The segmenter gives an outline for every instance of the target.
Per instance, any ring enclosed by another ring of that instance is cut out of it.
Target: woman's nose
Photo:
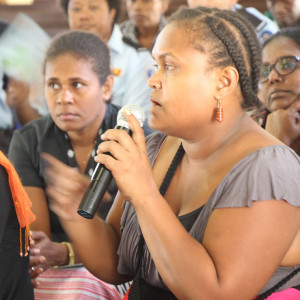
[[[272,68],[272,69],[269,74],[268,79],[269,83],[271,83],[271,84],[275,82],[281,81],[282,80],[282,76],[279,74],[278,73],[275,69],[276,68]]]
[[[149,87],[155,90],[158,90],[162,88],[162,84],[160,78],[159,80],[158,75],[159,71],[158,71],[152,75],[148,80],[147,83]]]
[[[59,94],[57,99],[57,103],[62,104],[73,103],[73,96],[71,92],[67,89],[62,89],[62,90]]]

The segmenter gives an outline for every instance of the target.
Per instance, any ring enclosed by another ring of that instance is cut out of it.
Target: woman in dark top
[[[47,258],[39,267],[42,272],[53,266],[67,265],[75,262],[70,260],[70,245],[65,243],[68,239],[63,230],[57,217],[48,206],[48,200],[46,192],[47,184],[45,180],[45,165],[41,154],[45,152],[49,153],[67,165],[75,173],[88,175],[83,177],[83,181],[88,185],[89,179],[95,166],[93,159],[97,145],[101,142],[100,133],[115,126],[117,113],[119,108],[109,103],[113,81],[110,71],[109,51],[105,43],[93,34],[77,31],[73,31],[58,36],[50,45],[46,54],[44,66],[45,78],[45,92],[50,114],[39,119],[16,131],[12,139],[8,156],[13,163],[32,202],[37,219],[32,226],[32,231],[40,231],[44,233],[44,237],[35,242],[34,247],[41,247],[41,254]],[[111,202],[111,195],[107,192],[107,199]],[[37,267],[34,274],[37,274],[39,269]],[[110,193],[116,193],[115,188]]]
[[[13,176],[11,172],[12,166],[0,151],[0,153],[0,220],[0,300],[33,300],[33,289],[31,284],[31,280],[29,272],[28,237],[26,234],[26,228],[20,228],[20,224],[17,215],[14,202],[26,200],[21,198],[13,200],[11,189],[12,181],[18,181],[19,179]],[[21,186],[20,180],[19,185]]]
[[[45,80],[45,92],[50,114],[32,122],[14,133],[9,150],[9,156],[20,175],[23,184],[33,204],[33,209],[37,217],[36,221],[32,226],[34,243],[32,257],[36,248],[40,250],[39,255],[43,255],[47,260],[41,261],[32,259],[33,272],[32,278],[54,266],[72,266],[75,262],[79,262],[74,255],[71,244],[61,225],[58,217],[49,206],[49,198],[47,194],[48,183],[45,178],[46,166],[43,156],[46,153],[52,155],[65,166],[64,176],[71,179],[80,178],[83,189],[87,187],[96,164],[93,158],[96,152],[97,145],[102,142],[100,135],[108,129],[115,127],[117,121],[118,107],[110,103],[113,80],[110,70],[110,57],[107,45],[94,34],[80,31],[71,31],[56,37],[50,45],[46,54],[44,66]],[[117,190],[115,183],[111,183],[99,209],[100,217],[105,218],[107,212],[112,203]],[[57,294],[57,299],[63,296]]]

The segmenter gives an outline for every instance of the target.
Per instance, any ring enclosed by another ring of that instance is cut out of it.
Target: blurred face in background
[[[300,46],[292,39],[285,37],[278,37],[267,44],[262,51],[262,62],[263,66],[267,67],[276,63],[277,63],[270,71],[269,75],[265,80],[261,80],[261,87],[260,92],[262,100],[268,109],[272,112],[278,109],[287,109],[295,100],[300,94],[300,61],[292,61],[292,59],[285,59],[281,62],[280,62],[282,58],[291,57],[300,57]],[[278,74],[274,67],[277,67],[281,73],[289,73],[285,75]]]
[[[299,22],[300,16],[299,12],[300,6],[300,1],[298,0],[266,0],[267,7],[277,22],[280,28],[288,27],[296,25],[297,22]]]
[[[168,8],[169,0],[126,0],[126,6],[129,19],[132,21],[137,28],[142,27],[155,27],[159,25],[162,17],[165,13]]]
[[[106,42],[108,41],[111,35],[113,27],[114,22],[114,18],[116,13],[115,9],[110,10],[109,6],[106,0],[70,0],[68,8],[68,16],[69,26],[71,30],[80,30],[96,34],[97,35]]]
[[[194,8],[198,6],[203,6],[213,8],[211,7],[216,7],[220,9],[222,9],[231,10],[232,6],[238,2],[238,0],[187,0],[188,6],[192,8]]]

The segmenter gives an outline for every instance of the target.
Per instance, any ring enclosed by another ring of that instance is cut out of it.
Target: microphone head
[[[138,105],[132,104],[127,104],[120,109],[117,116],[117,126],[124,127],[130,129],[129,123],[128,122],[124,115],[124,111],[128,111],[135,116],[139,123],[142,128],[145,120],[145,114],[143,110]]]

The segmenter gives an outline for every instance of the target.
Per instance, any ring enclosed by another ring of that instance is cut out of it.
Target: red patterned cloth
[[[127,292],[124,297],[123,300],[129,300],[129,296],[130,286],[129,289],[128,288]]]

